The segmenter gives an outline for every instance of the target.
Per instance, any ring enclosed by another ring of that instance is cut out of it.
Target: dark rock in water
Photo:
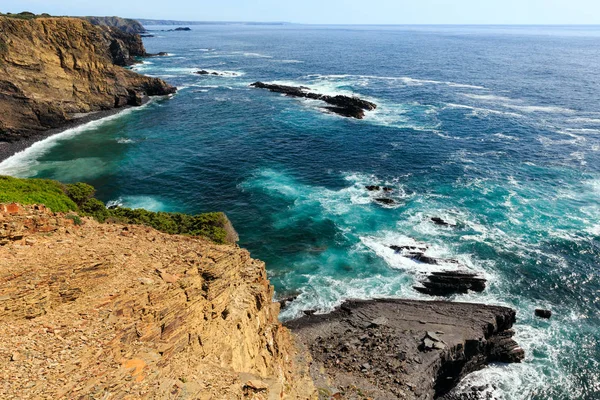
[[[141,34],[140,37],[145,38],[152,38],[155,36],[151,34]]]
[[[374,201],[375,201],[382,204],[388,205],[392,205],[396,204],[396,201],[394,199],[388,198],[375,198]]]
[[[196,72],[195,73],[195,74],[204,75],[210,75],[219,76],[223,76],[223,74],[216,72],[212,72],[205,70],[201,70]]]
[[[173,29],[169,29],[168,32],[179,31],[191,31],[191,28],[187,27],[180,27]]]
[[[283,309],[287,308],[288,305],[292,302],[297,299],[299,295],[297,294],[294,295],[285,297],[277,301],[280,305],[280,308]]]
[[[424,294],[435,296],[447,296],[455,294],[465,294],[470,291],[483,292],[486,286],[486,280],[473,273],[457,271],[449,271],[447,272],[434,272],[427,276],[427,280],[420,283],[424,286],[415,286],[414,289]]]
[[[398,300],[374,300],[370,301],[348,301],[330,314],[305,316],[285,324],[295,336],[299,344],[309,349],[314,361],[311,373],[316,386],[345,393],[363,393],[359,398],[388,399],[434,399],[445,395],[465,376],[484,367],[491,362],[520,362],[524,356],[524,352],[513,339],[514,332],[510,330],[515,321],[515,311],[508,308],[475,304]]]
[[[365,111],[371,111],[376,109],[377,105],[359,98],[340,95],[334,96],[324,95],[308,92],[308,88],[302,87],[297,87],[273,84],[266,84],[262,82],[255,82],[249,86],[257,88],[267,89],[273,92],[284,94],[288,96],[320,100],[332,106],[330,107],[324,107],[328,110],[343,116],[359,119],[365,118]]]
[[[391,245],[393,246],[388,246],[392,249],[397,253],[412,252],[418,252],[423,253],[429,248],[425,245],[420,246],[404,245],[400,246],[396,245]]]
[[[454,227],[455,225],[447,222],[441,218],[437,217],[432,217],[431,220],[433,222],[437,225],[441,226],[450,227]]]
[[[541,318],[546,319],[550,319],[552,315],[552,313],[550,310],[540,309],[536,309],[535,312],[535,316]]]
[[[170,55],[166,52],[160,52],[156,55],[161,56],[167,56]]]
[[[383,190],[385,192],[392,192],[393,190],[393,188],[387,187],[382,187],[378,185],[370,185],[364,187],[369,191],[379,191]]]

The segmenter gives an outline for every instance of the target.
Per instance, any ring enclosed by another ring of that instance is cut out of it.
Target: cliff
[[[105,26],[115,28],[127,33],[136,33],[138,34],[147,32],[141,23],[133,19],[128,19],[114,16],[112,17],[82,17],[86,20],[94,25],[101,26]]]
[[[61,127],[85,113],[108,110],[121,107],[141,105],[147,96],[172,94],[177,90],[159,79],[143,76],[121,67],[133,63],[136,57],[146,55],[140,35],[126,33],[119,29],[103,26],[94,26],[85,20],[77,18],[46,18],[24,19],[0,17],[0,108],[2,112],[0,118],[0,141],[11,142],[37,135],[49,129]]]
[[[264,264],[250,258],[249,253],[234,246],[218,245],[203,239],[163,234],[148,227],[101,224],[84,217],[80,225],[64,214],[56,214],[41,206],[0,205],[0,357],[2,361],[0,398],[28,398],[195,399],[314,399],[315,391],[301,356],[297,354],[288,330],[278,322],[279,305],[272,302],[273,290],[267,279]]]

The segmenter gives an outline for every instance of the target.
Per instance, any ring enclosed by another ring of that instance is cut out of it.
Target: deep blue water
[[[156,32],[157,37],[144,40],[149,52],[168,51],[169,57],[150,59],[135,68],[140,73],[161,77],[180,88],[177,95],[51,138],[0,164],[0,173],[54,178],[64,181],[86,181],[97,187],[100,199],[148,209],[194,213],[219,210],[226,212],[240,233],[241,245],[265,262],[278,295],[301,293],[283,318],[291,318],[304,309],[328,310],[347,298],[399,297],[422,298],[411,286],[432,267],[396,255],[388,246],[416,241],[429,244],[429,254],[458,260],[490,279],[486,293],[457,296],[455,300],[507,305],[518,309],[517,339],[528,354],[522,365],[495,365],[468,378],[467,382],[494,383],[496,397],[506,399],[600,399],[600,53],[600,27],[458,27],[194,26],[192,32]],[[289,98],[247,87],[256,80],[304,85],[321,92],[355,94],[373,101],[380,107],[363,121],[352,120],[322,112],[320,103]],[[380,207],[364,186],[372,184],[392,185],[397,206]],[[555,316],[548,322],[532,317],[535,307],[551,308]],[[428,218],[436,215],[460,225],[455,229],[435,226]],[[227,72],[225,77],[199,76],[191,73],[199,69]]]

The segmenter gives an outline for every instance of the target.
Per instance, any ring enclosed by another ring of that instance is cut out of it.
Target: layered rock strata
[[[41,398],[188,399],[311,399],[316,395],[301,354],[297,354],[288,330],[278,322],[279,304],[272,302],[273,290],[268,281],[263,263],[250,258],[249,253],[234,246],[218,246],[204,239],[163,234],[147,227],[101,224],[83,217],[81,226],[77,218],[53,213],[42,206],[22,206],[0,204],[0,357],[3,366],[0,370],[0,398],[36,399]]]
[[[126,33],[116,28],[101,26],[94,26],[85,20],[77,18],[39,18],[28,20],[4,17],[0,17],[0,119],[0,141],[13,142],[38,135],[49,129],[62,127],[78,118],[83,114],[142,104],[147,96],[174,94],[176,89],[157,78],[146,77],[121,67],[130,64],[138,57],[147,55],[139,35]]]
[[[447,393],[464,376],[483,367],[489,362],[520,362],[524,357],[524,352],[512,338],[514,332],[510,329],[515,321],[515,311],[509,308],[474,304],[396,300],[376,300],[372,301],[348,301],[329,315],[310,315],[286,324],[315,359],[310,372],[320,392],[336,398],[351,399],[373,398],[378,400],[397,399],[434,399]]]

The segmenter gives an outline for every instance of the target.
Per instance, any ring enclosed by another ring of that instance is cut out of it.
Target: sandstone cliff
[[[61,127],[81,114],[133,105],[141,105],[146,96],[173,94],[176,89],[157,78],[146,77],[120,67],[131,64],[136,56],[146,55],[140,35],[126,33],[116,28],[101,26],[94,26],[85,20],[77,18],[38,18],[29,20],[4,17],[0,17],[0,141],[14,141],[33,136],[48,129]]]
[[[297,354],[289,333],[278,321],[279,304],[272,303],[273,290],[267,280],[264,264],[250,258],[249,253],[234,246],[219,246],[203,239],[163,234],[147,227],[100,224],[90,219],[83,219],[83,225],[76,225],[77,218],[52,213],[43,206],[21,206],[0,204],[0,358],[3,366],[0,372],[0,398],[32,398],[189,399],[314,399],[315,391],[301,356]]]

